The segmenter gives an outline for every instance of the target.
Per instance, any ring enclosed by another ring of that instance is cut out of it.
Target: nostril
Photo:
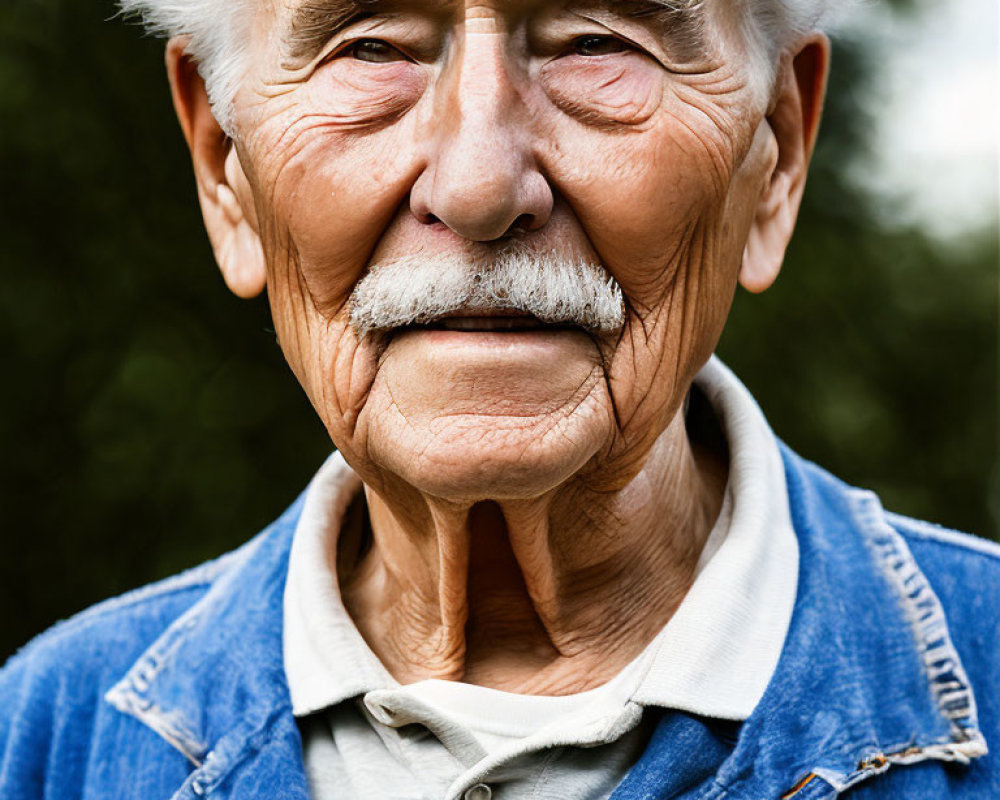
[[[432,225],[441,224],[442,220],[437,215],[430,212],[425,209],[419,209],[411,205],[411,211],[419,222],[424,225]]]
[[[508,235],[528,232],[532,230],[536,227],[535,222],[535,215],[526,213],[518,216],[510,227],[507,232]]]

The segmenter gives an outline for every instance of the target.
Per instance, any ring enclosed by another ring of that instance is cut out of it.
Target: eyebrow
[[[295,62],[308,61],[315,57],[331,37],[344,27],[374,14],[384,4],[384,0],[304,0],[293,12],[282,38],[286,56]],[[701,51],[704,47],[707,16],[704,0],[595,0],[584,0],[580,5],[596,5],[624,16],[651,21],[665,39],[686,50]],[[577,5],[571,0],[569,6]]]
[[[293,12],[282,38],[286,55],[294,61],[311,60],[336,32],[350,24],[373,14],[382,0],[304,0]]]
[[[668,42],[677,49],[677,55],[685,60],[689,57],[696,57],[705,52],[708,42],[708,11],[704,0],[606,0],[601,4],[607,8],[618,8],[627,16],[651,21],[664,42]]]

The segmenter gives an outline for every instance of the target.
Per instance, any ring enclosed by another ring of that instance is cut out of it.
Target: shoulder
[[[854,533],[857,545],[880,549],[882,558],[912,560],[941,603],[953,635],[973,630],[994,634],[1000,633],[1000,544],[934,524],[887,511],[873,492],[851,486],[783,446],[793,516],[806,527],[819,527],[838,536],[829,540],[849,546],[842,534]],[[1000,650],[1000,636],[995,636],[995,643]]]
[[[39,797],[43,786],[49,786],[59,773],[58,785],[75,785],[78,777],[92,772],[90,745],[98,739],[123,735],[142,738],[147,733],[104,701],[104,695],[159,636],[203,596],[233,562],[236,552],[178,575],[103,602],[49,629],[24,646],[0,671],[0,796]]]
[[[938,615],[946,627],[930,626],[929,635],[949,639],[961,663],[957,665],[943,662],[928,663],[928,670],[939,675],[954,667],[966,674],[975,696],[979,724],[990,748],[1000,752],[1000,544],[884,510],[875,493],[850,486],[784,447],[790,499],[797,532],[821,530],[822,547],[840,549],[846,566],[839,574],[846,582],[855,579],[850,560],[868,553],[897,584],[900,599],[915,624],[929,626]],[[977,763],[974,770],[993,769],[991,757],[988,764]]]
[[[947,594],[960,594],[977,588],[974,582],[992,580],[995,588],[1000,577],[1000,544],[975,536],[885,510],[876,494],[868,490],[849,485],[815,464],[802,458],[782,445],[793,515],[824,527],[838,527],[861,531],[870,539],[880,531],[898,536],[936,589]],[[994,592],[980,601],[1000,606],[1000,592]]]
[[[858,798],[895,797],[911,798],[930,797],[978,798],[1000,797],[1000,632],[1000,545],[991,541],[886,511],[885,521],[902,539],[940,604],[947,627],[945,636],[949,637],[959,662],[939,656],[928,661],[928,669],[934,675],[948,675],[957,670],[973,689],[972,713],[990,751],[960,769],[927,762],[913,765],[904,770],[889,770],[888,782],[874,783],[858,794]]]
[[[935,524],[914,519],[886,511],[886,520],[904,538],[916,557],[923,562],[927,573],[940,573],[940,580],[948,582],[958,589],[962,586],[962,576],[969,574],[984,578],[1000,579],[1000,543],[952,530]],[[993,593],[993,601],[1000,601],[1000,593]]]
[[[1000,547],[997,543],[896,514],[886,513],[887,522],[901,535],[940,601],[947,619],[950,633],[961,656],[979,699],[992,707],[994,718],[1000,720]]]
[[[153,679],[171,672],[163,666],[198,629],[204,634],[187,653],[197,661],[205,654],[197,648],[225,647],[211,621],[199,617],[259,615],[263,594],[272,608],[281,594],[291,539],[303,502],[302,495],[278,519],[237,550],[191,570],[99,604],[56,625],[23,647],[0,671],[0,797],[21,800],[49,797],[100,796],[126,800],[169,795],[188,777],[194,757],[163,732],[180,730],[170,713],[139,697]],[[136,694],[136,711],[151,713],[161,724],[153,725],[112,701],[112,694],[127,678]],[[162,670],[151,670],[149,665],[158,659]]]
[[[54,669],[62,670],[71,663],[76,667],[90,665],[102,671],[119,667],[126,669],[135,658],[175,619],[202,596],[234,557],[232,553],[182,573],[104,601],[68,619],[58,623],[29,642],[10,659],[0,672],[0,707],[9,708],[5,694],[13,679],[30,675],[42,675]]]

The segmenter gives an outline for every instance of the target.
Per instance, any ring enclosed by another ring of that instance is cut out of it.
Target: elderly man
[[[761,292],[776,278],[792,233],[818,126],[829,55],[817,0],[128,0],[155,29],[171,34],[166,60],[177,113],[191,151],[205,223],[226,283],[241,297],[267,290],[281,347],[338,450],[279,521],[234,554],[86,612],[35,640],[0,673],[0,794],[5,798],[256,798],[497,800],[631,798],[983,798],[1000,796],[1000,774],[986,748],[1000,739],[1000,550],[884,511],[873,495],[846,487],[781,446],[738,379],[712,357],[737,284]]]

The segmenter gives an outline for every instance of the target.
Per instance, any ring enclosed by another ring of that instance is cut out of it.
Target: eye
[[[372,63],[387,63],[404,60],[408,60],[406,56],[396,48],[382,40],[374,39],[360,39],[352,44],[347,52],[357,60]]]
[[[614,36],[588,35],[575,39],[572,44],[572,51],[579,56],[591,57],[609,55],[624,52],[631,49],[628,43]]]

